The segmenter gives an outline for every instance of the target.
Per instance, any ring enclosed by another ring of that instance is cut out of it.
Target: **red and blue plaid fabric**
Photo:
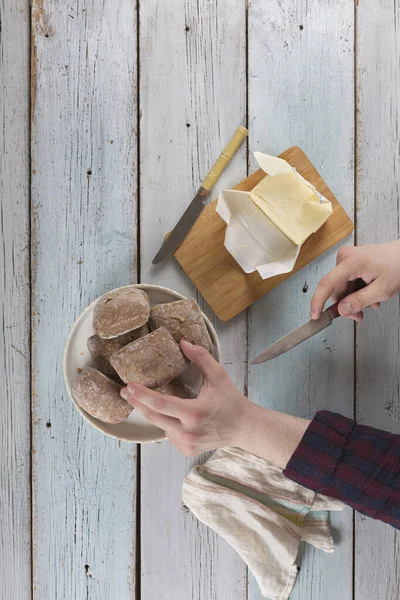
[[[285,476],[312,490],[341,500],[361,513],[385,522],[400,530],[400,436],[359,424],[355,420],[327,411],[320,411],[315,415],[296,450],[292,456],[284,472]]]

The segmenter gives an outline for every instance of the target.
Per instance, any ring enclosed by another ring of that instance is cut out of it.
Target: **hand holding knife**
[[[161,248],[153,260],[153,264],[158,264],[173,253],[186,236],[200,215],[206,204],[205,200],[212,188],[218,180],[223,171],[229,163],[240,146],[249,133],[244,126],[239,126],[229,143],[222,152],[214,165],[208,173],[191,203],[168,237],[164,242]]]

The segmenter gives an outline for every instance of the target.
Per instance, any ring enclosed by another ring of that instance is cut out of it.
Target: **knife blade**
[[[336,302],[321,313],[320,317],[315,320],[312,319],[290,333],[281,338],[266,349],[250,363],[252,364],[260,364],[268,361],[288,351],[331,325],[333,320],[339,317],[338,306],[339,302]],[[361,278],[349,283],[349,288],[345,295],[364,288],[366,284]]]
[[[274,343],[265,350],[256,358],[250,364],[258,364],[266,362],[284,353],[328,327],[332,323],[333,319],[340,315],[337,312],[337,303],[322,312],[321,316],[316,320],[310,320],[306,323],[280,339]]]
[[[198,218],[206,205],[205,199],[208,194],[208,192],[201,187],[192,201],[170,234],[165,241],[153,260],[153,264],[157,264],[173,253],[187,235]]]
[[[205,199],[236,152],[248,134],[248,130],[244,126],[239,126],[229,143],[221,153],[213,167],[210,170],[205,178],[191,203],[163,244],[153,260],[153,264],[157,264],[172,254],[185,238],[200,215],[206,204]]]

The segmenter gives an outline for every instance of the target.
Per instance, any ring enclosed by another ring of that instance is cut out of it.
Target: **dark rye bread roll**
[[[138,288],[122,288],[105,294],[100,298],[94,309],[93,316],[93,327],[96,334],[100,337],[106,339],[114,338],[142,327],[148,320],[150,312],[150,303],[148,295],[142,290]]]
[[[171,335],[165,328],[161,327],[155,331],[129,344],[111,356],[110,362],[122,380],[126,383],[134,381],[151,388],[159,388],[179,376],[187,367],[188,361]]]
[[[172,381],[161,387],[157,391],[163,394],[175,396],[180,398],[193,399],[197,397],[196,392],[185,382],[180,378]]]
[[[79,374],[76,380],[72,391],[72,395],[77,404],[94,417],[104,422],[115,424],[126,420],[133,409],[131,405],[120,396],[121,386],[117,383],[95,369],[91,367],[87,367],[83,372]]]
[[[117,374],[115,370],[111,365],[109,360],[112,355],[123,347],[151,332],[148,323],[139,328],[117,337],[116,338],[106,339],[101,338],[97,335],[91,336],[87,341],[87,345],[95,368],[104,374],[111,377],[115,377]]]
[[[150,312],[150,323],[151,329],[155,330],[161,327],[165,327],[171,334],[178,344],[183,338],[193,344],[201,346],[212,353],[212,343],[202,312],[194,299],[186,299],[169,303],[161,304],[154,306]]]

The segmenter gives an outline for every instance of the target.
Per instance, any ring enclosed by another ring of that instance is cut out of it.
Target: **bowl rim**
[[[81,320],[84,318],[85,314],[91,310],[104,294],[127,288],[138,288],[146,291],[147,289],[169,293],[174,296],[178,300],[188,299],[188,297],[170,288],[154,284],[139,283],[137,284],[130,284],[112,289],[106,292],[94,300],[78,315],[70,329],[64,346],[63,359],[63,373],[64,383],[69,396],[76,409],[89,425],[100,431],[104,435],[125,442],[141,444],[155,443],[163,441],[167,438],[164,432],[158,437],[145,442],[141,441],[136,441],[104,431],[100,426],[94,423],[88,418],[88,413],[73,399],[72,391],[67,374],[67,356],[71,340]],[[207,316],[201,311],[208,330],[212,339],[215,358],[220,364],[221,360],[221,349],[219,339],[216,330]]]

